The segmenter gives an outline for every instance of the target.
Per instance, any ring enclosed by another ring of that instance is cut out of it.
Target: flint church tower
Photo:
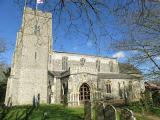
[[[47,91],[48,83],[48,61],[49,55],[51,51],[52,35],[52,17],[51,13],[44,12],[40,11],[36,11],[30,8],[25,8],[23,17],[22,26],[20,30],[17,34],[16,48],[13,56],[13,60],[11,68],[11,74],[9,79],[8,80],[6,96],[5,103],[7,106],[8,104],[17,105],[32,104],[33,97],[40,95],[40,103],[47,103],[48,95],[48,89]]]

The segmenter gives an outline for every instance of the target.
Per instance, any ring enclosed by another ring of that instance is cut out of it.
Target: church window
[[[68,57],[62,57],[62,70],[67,70],[68,68]]]
[[[100,71],[100,60],[96,60],[96,68],[99,73]]]
[[[86,59],[82,58],[80,60],[80,64],[82,67],[85,63],[85,60]]]
[[[119,81],[118,83],[119,91],[119,95],[122,100],[123,96],[123,95],[121,87],[121,83]]]
[[[113,62],[110,61],[109,63],[110,71],[111,72],[113,72]]]
[[[80,88],[79,91],[79,100],[82,101],[90,100],[90,88],[88,84],[84,83],[83,83]]]
[[[112,84],[108,83],[106,85],[106,91],[107,93],[111,93],[111,85]]]

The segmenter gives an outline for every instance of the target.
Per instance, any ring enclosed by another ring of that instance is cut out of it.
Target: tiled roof
[[[141,74],[141,71],[137,69],[137,68],[130,64],[126,63],[119,63],[119,69],[120,73],[131,74]]]

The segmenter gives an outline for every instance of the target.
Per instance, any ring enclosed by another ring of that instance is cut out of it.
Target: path
[[[160,117],[158,117],[154,115],[146,113],[144,115],[146,119],[147,117],[147,120],[160,120]],[[134,112],[135,116],[141,117],[142,115],[139,113],[135,113]]]

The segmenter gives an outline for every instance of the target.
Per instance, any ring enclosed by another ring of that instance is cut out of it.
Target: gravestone
[[[134,116],[132,111],[126,108],[125,108],[123,109],[122,109],[120,117],[120,120],[136,120],[136,118]]]
[[[90,101],[85,101],[84,104],[84,120],[91,120],[91,105]]]
[[[0,111],[0,119],[2,119],[2,111]]]
[[[97,103],[95,107],[96,116],[96,120],[105,120],[104,117],[104,110],[103,103]]]
[[[105,120],[117,120],[116,111],[115,107],[114,107],[111,105],[107,105],[104,109],[104,114]]]

